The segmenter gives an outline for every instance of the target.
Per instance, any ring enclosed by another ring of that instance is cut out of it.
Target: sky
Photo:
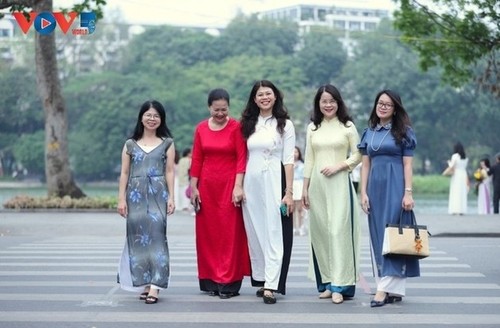
[[[115,17],[132,24],[159,24],[188,26],[225,27],[238,13],[249,14],[260,11],[297,4],[308,4],[331,5],[354,7],[379,8],[392,10],[395,4],[390,0],[305,0],[299,1],[291,0],[180,0],[107,0],[105,16],[110,18]],[[54,7],[63,6],[70,6],[79,0],[54,0]]]

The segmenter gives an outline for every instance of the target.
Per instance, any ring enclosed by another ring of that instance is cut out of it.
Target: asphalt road
[[[407,280],[407,296],[402,303],[390,304],[380,308],[370,308],[369,303],[374,289],[365,224],[363,230],[361,267],[362,275],[358,283],[356,297],[339,305],[318,298],[314,282],[307,278],[308,264],[308,237],[295,237],[286,296],[278,296],[278,304],[266,305],[257,298],[248,278],[244,281],[240,296],[225,300],[199,293],[196,271],[196,255],[194,245],[194,217],[179,212],[169,218],[168,234],[171,256],[172,277],[169,289],[161,293],[159,304],[147,305],[139,300],[136,294],[120,290],[116,282],[116,269],[124,241],[125,225],[124,219],[112,212],[5,212],[0,212],[0,328],[48,327],[52,328],[91,327],[124,328],[142,326],[183,327],[261,327],[271,325],[275,327],[394,327],[403,325],[407,327],[500,327],[500,215],[479,216],[418,215],[419,224],[427,224],[431,234],[431,256],[421,261],[421,277]]]

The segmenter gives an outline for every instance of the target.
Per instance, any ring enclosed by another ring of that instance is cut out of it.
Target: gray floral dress
[[[161,144],[149,152],[144,151],[134,140],[130,139],[125,142],[126,152],[131,156],[129,178],[126,190],[126,196],[128,211],[126,230],[126,241],[120,262],[118,280],[122,289],[134,291],[141,289],[145,286],[152,285],[160,289],[168,287],[170,272],[170,262],[168,244],[166,235],[167,219],[167,202],[169,195],[165,177],[166,152],[174,140],[166,137]]]

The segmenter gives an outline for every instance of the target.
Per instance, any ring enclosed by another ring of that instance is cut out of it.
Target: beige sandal
[[[319,298],[322,299],[328,299],[332,297],[332,292],[330,290],[327,290],[323,291],[323,292],[319,294]]]
[[[342,294],[335,292],[336,293],[332,293],[332,302],[335,304],[339,304],[343,303],[343,298]]]

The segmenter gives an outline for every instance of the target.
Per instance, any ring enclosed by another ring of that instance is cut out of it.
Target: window
[[[314,11],[312,7],[302,7],[301,10],[301,21],[314,20]]]
[[[364,24],[365,30],[367,30],[372,31],[376,29],[376,23],[370,22],[365,22]]]
[[[334,20],[333,24],[336,29],[345,30],[345,21],[343,20]]]
[[[326,20],[327,10],[323,9],[319,9],[318,12],[318,20],[320,21],[324,21]]]
[[[349,22],[349,30],[353,31],[357,31],[361,30],[361,23],[358,21],[353,21]]]

